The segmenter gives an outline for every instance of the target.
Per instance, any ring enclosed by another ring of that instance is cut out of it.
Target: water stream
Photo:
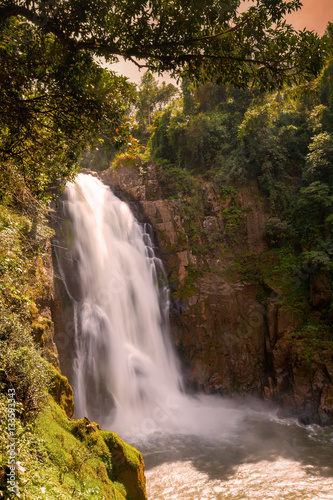
[[[74,386],[76,417],[87,417],[100,423],[105,428],[115,430],[126,440],[142,451],[146,466],[148,496],[150,500],[189,499],[333,499],[333,435],[331,430],[314,427],[305,428],[290,420],[281,421],[265,408],[251,402],[240,403],[207,396],[192,397],[183,393],[180,371],[168,336],[168,292],[163,267],[154,254],[151,236],[147,228],[142,229],[127,206],[94,176],[80,174],[75,183],[69,184],[66,190],[66,205],[72,224],[71,258],[76,262],[77,278],[80,289],[80,301],[75,301],[75,329]]]

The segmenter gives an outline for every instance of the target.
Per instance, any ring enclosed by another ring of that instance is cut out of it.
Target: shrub
[[[278,247],[282,245],[286,241],[290,239],[293,234],[292,228],[289,223],[277,217],[272,217],[266,220],[265,227],[265,237],[270,247]]]
[[[18,315],[14,313],[8,313],[0,309],[1,315],[0,360],[2,384],[7,388],[12,387],[15,389],[16,401],[21,404],[22,411],[21,416],[24,422],[32,419],[38,414],[45,399],[51,378],[48,362],[44,359],[32,340],[31,333],[29,326],[22,324]]]

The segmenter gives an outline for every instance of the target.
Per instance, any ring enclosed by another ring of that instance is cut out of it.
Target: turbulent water
[[[260,412],[252,412],[243,408],[234,411],[242,413],[242,417],[228,436],[217,435],[215,439],[208,439],[198,435],[174,435],[167,438],[161,434],[156,434],[149,439],[136,442],[145,458],[148,496],[149,500],[239,500],[243,499],[268,500],[300,500],[333,499],[333,430],[316,427],[303,428],[293,421],[280,421],[274,417]]]
[[[65,203],[71,222],[70,257],[76,264],[80,300],[75,300],[74,391],[77,418],[86,416],[117,432],[140,449],[145,459],[149,500],[190,499],[333,499],[333,437],[330,431],[313,427],[303,428],[292,421],[280,421],[262,409],[247,404],[242,406],[218,398],[205,396],[191,397],[183,393],[180,372],[168,337],[168,294],[166,280],[161,263],[155,256],[149,231],[141,228],[125,203],[121,201],[94,176],[80,174],[76,182],[67,186]]]

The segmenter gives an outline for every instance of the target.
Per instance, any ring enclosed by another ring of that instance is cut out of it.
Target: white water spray
[[[75,183],[69,184],[66,190],[66,205],[73,225],[72,258],[77,259],[78,279],[81,301],[75,304],[76,348],[74,367],[74,384],[76,417],[88,416],[108,427],[126,429],[146,419],[146,427],[151,416],[167,412],[165,405],[171,406],[170,397],[174,399],[180,395],[181,379],[167,332],[168,298],[166,279],[158,288],[162,266],[154,254],[150,236],[144,232],[134,218],[128,206],[117,198],[109,189],[93,176],[80,174]]]

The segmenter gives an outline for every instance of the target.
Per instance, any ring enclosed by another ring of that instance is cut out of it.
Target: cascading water
[[[171,395],[174,399],[180,395],[181,379],[170,343],[167,330],[168,312],[168,296],[166,280],[163,281],[163,268],[160,261],[155,257],[149,233],[142,230],[126,204],[118,199],[109,189],[93,176],[80,174],[75,182],[66,187],[66,208],[72,222],[73,236],[71,251],[72,259],[76,260],[77,277],[80,289],[80,302],[75,302],[75,327],[74,390],[77,417],[87,416],[107,427],[119,430],[127,430],[140,422],[147,427],[152,414],[157,414]]]
[[[168,293],[160,262],[155,258],[149,233],[140,228],[127,205],[114,196],[111,191],[92,175],[79,175],[77,181],[66,188],[64,207],[71,220],[66,258],[70,263],[69,267],[59,258],[58,266],[68,293],[74,301],[75,331],[72,382],[74,387],[77,418],[86,416],[101,423],[104,428],[115,430],[142,451],[145,460],[149,500],[185,500],[260,499],[264,500],[332,498],[333,478],[333,431],[312,427],[304,428],[292,420],[281,421],[265,408],[248,404],[240,406],[217,397],[205,396],[189,397],[181,391],[181,378],[168,336]]]

